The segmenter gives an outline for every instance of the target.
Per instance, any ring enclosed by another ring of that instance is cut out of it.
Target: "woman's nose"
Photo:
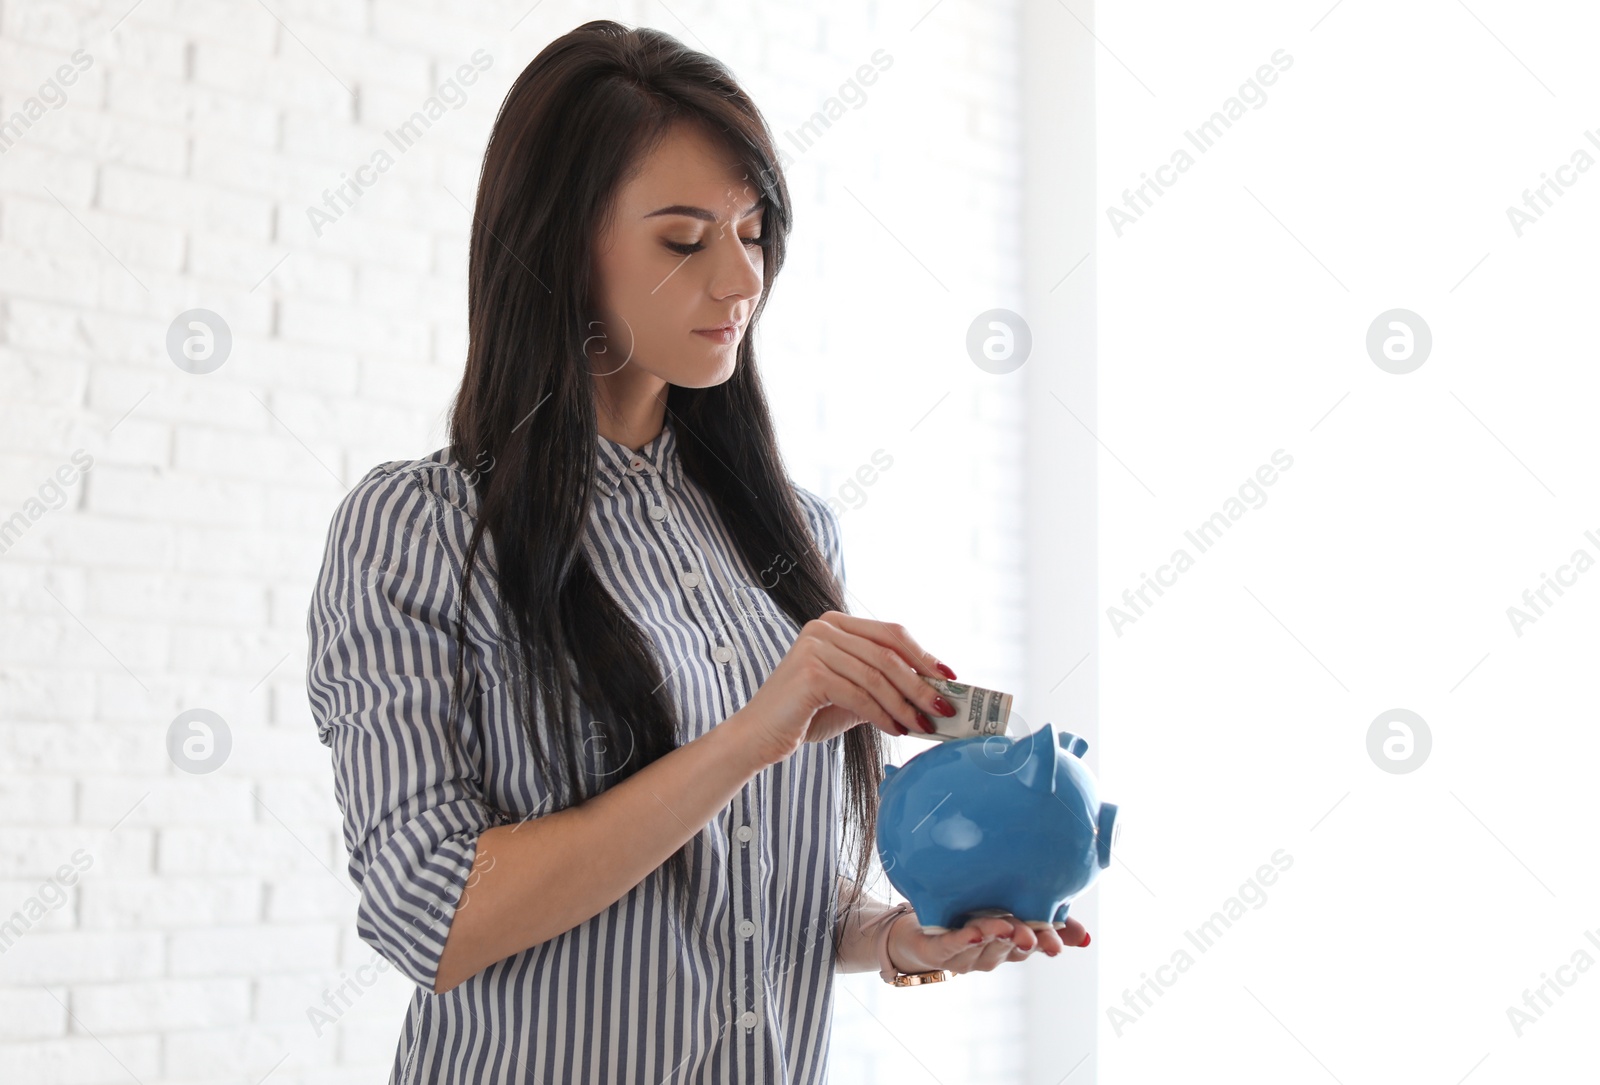
[[[736,231],[730,231],[729,237],[715,247],[717,266],[712,292],[720,301],[732,296],[751,297],[758,296],[764,286],[763,267],[764,249],[750,245]]]

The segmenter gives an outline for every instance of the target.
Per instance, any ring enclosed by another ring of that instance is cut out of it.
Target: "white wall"
[[[1594,667],[1600,575],[1587,572],[1518,636],[1506,611],[1581,548],[1600,558],[1597,501],[1593,309],[1600,170],[1589,168],[1519,237],[1505,210],[1569,159],[1598,125],[1592,4],[1245,4],[1149,7],[1105,0],[1098,5],[1100,436],[1118,459],[1100,458],[1103,783],[1125,803],[1124,867],[1102,884],[1100,1079],[1111,1084],[1181,1080],[1513,1082],[1575,1080],[1591,1074],[1600,973],[1570,967],[1577,950],[1599,962],[1600,886],[1591,831],[1597,819]],[[1281,48],[1293,62],[1272,84],[1120,237],[1106,213]],[[1368,326],[1395,307],[1415,311],[1432,330],[1432,352],[1414,373],[1387,373],[1367,353]],[[1367,750],[1373,721],[1394,707],[1418,713],[1432,734],[1431,753],[1413,772]],[[1204,554],[1183,534],[1220,510],[1279,448],[1294,459]],[[1119,636],[1105,611],[1181,547],[1195,559]],[[1506,1012],[1562,965],[1573,983],[1519,1033]],[[1250,898],[1204,951],[1187,937],[1241,891]],[[1149,1005],[1111,1014],[1150,975]]]
[[[1036,351],[1023,370],[1027,383],[1027,680],[1028,727],[1049,722],[1088,741],[1085,761],[1096,774],[1106,772],[1099,721],[1100,627],[1096,598],[1099,531],[1097,493],[1098,445],[1096,307],[1096,81],[1095,4],[1081,1],[1068,8],[1052,0],[1032,0],[1025,6],[1025,192],[1023,206],[1028,315]],[[1028,967],[1025,995],[1029,1085],[1085,1085],[1096,1080],[1096,998],[1103,915],[1098,883],[1072,903],[1070,913],[1090,930],[1091,944],[1043,967]],[[1104,801],[1121,802],[1114,776],[1103,790]],[[1122,873],[1115,868],[1100,875],[1111,881]]]
[[[306,1012],[374,959],[357,937],[325,750],[316,742],[303,691],[305,607],[332,505],[371,464],[440,447],[444,409],[461,365],[468,216],[482,144],[507,83],[551,36],[598,15],[653,23],[728,61],[782,134],[798,127],[882,48],[894,63],[790,169],[799,212],[792,259],[761,330],[766,369],[795,477],[842,502],[853,610],[905,623],[968,679],[1025,693],[1023,375],[991,376],[972,364],[964,335],[978,312],[1024,304],[1018,9],[1014,5],[576,4],[405,4],[390,0],[149,0],[124,6],[0,0],[0,119],[21,111],[80,49],[65,102],[16,132],[0,159],[0,514],[24,511],[27,527],[0,556],[0,916],[25,916],[0,960],[0,1060],[19,1081],[59,1081],[373,1081],[388,1068],[407,988],[384,973],[318,1034]],[[1015,1081],[1023,1063],[1022,970],[1069,966],[1044,959],[929,991],[888,991],[872,974],[841,979],[835,1081]],[[315,233],[307,214],[480,48],[489,70],[344,214]],[[228,362],[208,376],[179,371],[163,340],[177,314],[197,307],[223,314],[234,338]],[[164,750],[169,722],[193,707],[220,713],[233,740],[227,761],[209,775],[179,773]],[[881,450],[893,463],[853,491],[848,481]],[[47,481],[65,465],[60,501]]]

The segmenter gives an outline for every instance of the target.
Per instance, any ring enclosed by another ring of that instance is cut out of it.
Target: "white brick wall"
[[[469,6],[422,0],[147,0],[110,5],[0,0],[0,122],[23,110],[78,49],[93,61],[0,155],[0,521],[22,510],[79,448],[94,460],[0,555],[0,913],[25,917],[0,956],[0,1065],[18,1082],[184,1081],[371,1082],[387,1071],[409,989],[388,970],[367,988],[350,979],[376,958],[357,936],[326,752],[316,741],[303,692],[305,604],[333,504],[372,463],[436,449],[464,347],[464,266],[468,217],[482,145],[507,83],[548,39],[591,17],[653,23],[729,62],[781,134],[799,128],[879,48],[894,63],[789,169],[800,228],[763,332],[764,363],[795,477],[841,504],[856,612],[906,622],[971,680],[1016,689],[1022,685],[1022,556],[1018,522],[1021,384],[981,373],[964,355],[965,326],[983,309],[1020,306],[1017,12],[1011,4],[685,3],[672,5],[495,2]],[[834,1080],[897,1081],[935,1057],[941,1083],[1017,1080],[1020,984],[1004,970],[905,999],[868,975],[840,981]],[[318,238],[306,214],[478,48],[493,57],[487,74]],[[167,324],[192,307],[222,313],[234,335],[231,358],[208,376],[179,371],[164,350]],[[191,707],[221,714],[234,744],[225,765],[208,776],[178,772],[165,753],[167,723]],[[355,994],[332,1027],[315,1030],[306,1013],[340,987]],[[843,486],[880,448],[894,458],[861,498]],[[944,575],[955,598],[927,590]]]

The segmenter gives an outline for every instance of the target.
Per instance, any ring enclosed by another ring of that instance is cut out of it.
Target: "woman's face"
[[[764,285],[763,214],[758,193],[729,154],[694,125],[676,125],[620,189],[611,222],[596,246],[598,322],[586,331],[591,371],[614,388],[661,382],[695,388],[717,385],[733,375],[738,349]],[[732,323],[732,330],[718,334],[715,329]]]

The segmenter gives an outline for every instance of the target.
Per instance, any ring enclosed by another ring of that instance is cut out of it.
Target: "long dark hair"
[[[766,121],[724,65],[660,31],[595,19],[551,42],[516,78],[497,115],[482,164],[471,233],[468,275],[469,346],[465,373],[450,415],[451,456],[471,477],[481,510],[466,554],[467,585],[485,530],[493,540],[501,614],[514,616],[515,636],[506,636],[515,705],[558,809],[605,789],[678,746],[678,723],[646,636],[599,580],[582,543],[595,481],[597,444],[596,394],[584,346],[594,312],[593,251],[620,184],[676,122],[695,123],[724,144],[765,199],[765,283],[728,381],[706,388],[669,387],[666,407],[685,473],[713,499],[732,539],[751,569],[765,569],[781,558],[787,570],[767,592],[798,625],[844,605],[841,586],[821,553],[782,462],[756,364],[754,329],[783,260],[792,211]],[[876,727],[862,724],[844,733],[845,811],[859,888],[870,870],[885,746]],[[661,866],[681,916],[690,922],[690,839]],[[537,698],[547,734],[527,707]],[[840,905],[854,908],[858,891],[849,889]]]

